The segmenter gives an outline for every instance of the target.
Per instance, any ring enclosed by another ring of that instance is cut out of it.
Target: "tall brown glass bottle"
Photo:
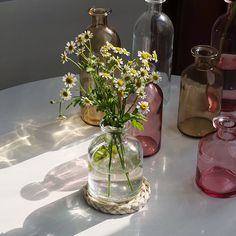
[[[101,46],[103,46],[106,42],[107,41],[111,43],[115,46],[120,46],[120,39],[117,33],[107,25],[107,16],[111,13],[111,9],[97,8],[90,8],[88,12],[89,14],[92,18],[92,24],[86,29],[93,33],[93,37],[91,42],[93,51],[96,54],[98,54],[100,50]],[[103,116],[103,112],[97,112],[96,107],[94,106],[89,106],[87,107],[83,107],[81,110],[81,118],[88,124],[98,126]],[[83,71],[80,73],[80,77],[81,85],[86,89],[89,87],[93,87],[92,81],[89,76],[90,75]]]
[[[205,45],[199,45],[201,46],[196,46],[191,49],[192,54],[195,59],[195,63],[189,66],[183,71],[181,75],[180,96],[179,100],[178,121],[178,129],[184,134],[193,137],[201,137],[215,130],[212,124],[212,119],[220,114],[221,106],[221,102],[223,83],[223,77],[221,71],[215,67],[215,60],[217,56],[218,52],[215,48]]]

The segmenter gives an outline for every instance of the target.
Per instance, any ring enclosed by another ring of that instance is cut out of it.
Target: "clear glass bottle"
[[[213,125],[216,127],[217,131],[207,135],[200,140],[198,148],[198,155],[196,177],[196,183],[200,189],[210,196],[215,197],[224,198],[229,197],[236,196],[236,116],[231,115],[229,116],[220,116],[213,119]]]
[[[162,118],[163,96],[162,90],[160,88],[157,84],[151,83],[145,87],[145,93],[147,94],[147,98],[145,99],[149,104],[150,111],[147,116],[147,121],[143,123],[144,127],[144,131],[140,131],[132,127],[130,129],[130,134],[135,137],[139,140],[141,144],[143,149],[143,153],[144,157],[149,157],[153,155],[158,152],[161,146],[161,138]]]
[[[223,72],[224,80],[224,85],[222,99],[222,111],[227,112],[236,112],[236,3],[232,0],[224,0],[228,5],[227,12],[224,14],[218,17],[214,24],[212,28],[211,37],[211,45],[219,50],[220,54],[220,58],[218,66]]]
[[[88,161],[89,165],[88,182],[88,190],[91,195],[98,200],[113,202],[121,202],[126,201],[135,196],[139,191],[142,185],[143,175],[143,153],[142,148],[138,140],[128,135],[125,129],[100,125],[103,133],[95,138],[91,143],[88,150],[89,152],[89,157]]]
[[[99,55],[100,49],[106,42],[107,41],[111,43],[115,46],[120,46],[120,39],[118,34],[112,29],[108,26],[107,21],[107,16],[111,13],[111,9],[99,8],[90,8],[88,12],[89,14],[92,18],[92,24],[86,29],[93,33],[93,37],[91,41],[91,43],[92,49],[95,54]],[[94,106],[88,106],[81,108],[81,118],[88,124],[92,125],[99,126],[100,122],[104,115],[102,112],[97,112],[96,107]],[[92,87],[94,86],[91,79],[90,78],[89,74],[84,71],[81,71],[80,76],[81,84],[86,90],[88,87]]]
[[[164,101],[165,105],[168,101],[170,96],[170,84],[171,78],[172,60],[173,48],[174,30],[173,25],[171,21],[167,15],[162,12],[162,3],[167,0],[145,0],[147,3],[147,10],[139,17],[134,26],[133,33],[132,55],[135,59],[138,51],[145,51],[152,52],[154,49],[157,53],[158,57],[158,61],[155,65],[154,63],[155,69],[159,71],[162,77],[162,80],[159,84],[163,92],[164,96]]]
[[[198,138],[203,136],[215,130],[212,124],[212,119],[220,114],[221,106],[221,102],[223,83],[223,77],[221,71],[215,67],[215,61],[218,54],[218,51],[214,48],[207,45],[200,45],[192,48],[191,51],[192,54],[195,59],[194,63],[186,68],[181,74],[180,95],[179,99],[178,120],[178,129],[184,134],[189,136]]]

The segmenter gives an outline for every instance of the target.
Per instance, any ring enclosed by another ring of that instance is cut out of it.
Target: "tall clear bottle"
[[[224,84],[222,100],[222,111],[227,112],[236,112],[236,2],[233,0],[224,0],[228,5],[227,12],[224,14],[218,17],[213,26],[211,34],[211,45],[219,50],[220,54],[220,58],[218,66],[223,72],[224,80]]]
[[[116,32],[116,31],[109,27],[107,23],[107,16],[111,13],[111,9],[99,8],[90,8],[88,12],[89,14],[92,18],[92,24],[86,29],[93,33],[93,37],[91,41],[91,44],[93,52],[98,55],[102,46],[105,45],[106,41],[110,42],[111,43],[115,46],[120,46],[120,40],[119,36]],[[103,117],[103,113],[97,111],[95,106],[87,106],[82,108],[81,109],[81,118],[88,124],[92,125],[99,126],[100,122]],[[80,78],[82,86],[86,89],[94,86],[90,77],[89,74],[84,71],[83,70],[80,74]]]
[[[156,70],[161,74],[162,78],[161,82],[159,84],[163,92],[164,96],[164,105],[168,102],[170,95],[170,84],[171,78],[172,60],[173,48],[174,30],[173,25],[171,21],[167,15],[162,12],[162,3],[167,0],[145,0],[147,3],[147,10],[139,17],[134,26],[133,33],[132,56],[136,57],[138,51],[145,51],[152,52],[154,49],[158,55],[158,62],[154,65]]]

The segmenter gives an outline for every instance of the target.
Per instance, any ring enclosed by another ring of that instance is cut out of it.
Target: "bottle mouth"
[[[215,48],[208,45],[197,45],[199,46],[194,46],[191,50],[192,55],[195,57],[212,58],[217,57],[218,55],[218,50]]]
[[[107,16],[113,11],[109,8],[110,9],[101,8],[97,8],[93,7],[88,10],[89,15],[94,16]]]
[[[160,4],[166,1],[167,0],[145,0],[146,2],[151,3],[160,3]]]

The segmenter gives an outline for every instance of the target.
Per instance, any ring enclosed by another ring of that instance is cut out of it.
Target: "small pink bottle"
[[[149,104],[150,111],[147,116],[147,121],[143,123],[144,127],[144,131],[141,132],[134,128],[131,128],[130,133],[131,135],[136,137],[140,142],[142,146],[143,150],[143,153],[144,157],[149,157],[153,155],[159,151],[161,144],[161,138],[162,118],[163,98],[163,94],[161,89],[157,84],[151,83],[145,87],[145,91],[147,96],[146,100]]]
[[[216,129],[216,132],[211,133],[205,136],[200,140],[198,148],[198,155],[196,177],[196,183],[200,189],[210,196],[215,197],[222,198],[226,198],[236,196],[236,116],[231,115],[227,116],[219,116],[213,119],[213,124]]]

